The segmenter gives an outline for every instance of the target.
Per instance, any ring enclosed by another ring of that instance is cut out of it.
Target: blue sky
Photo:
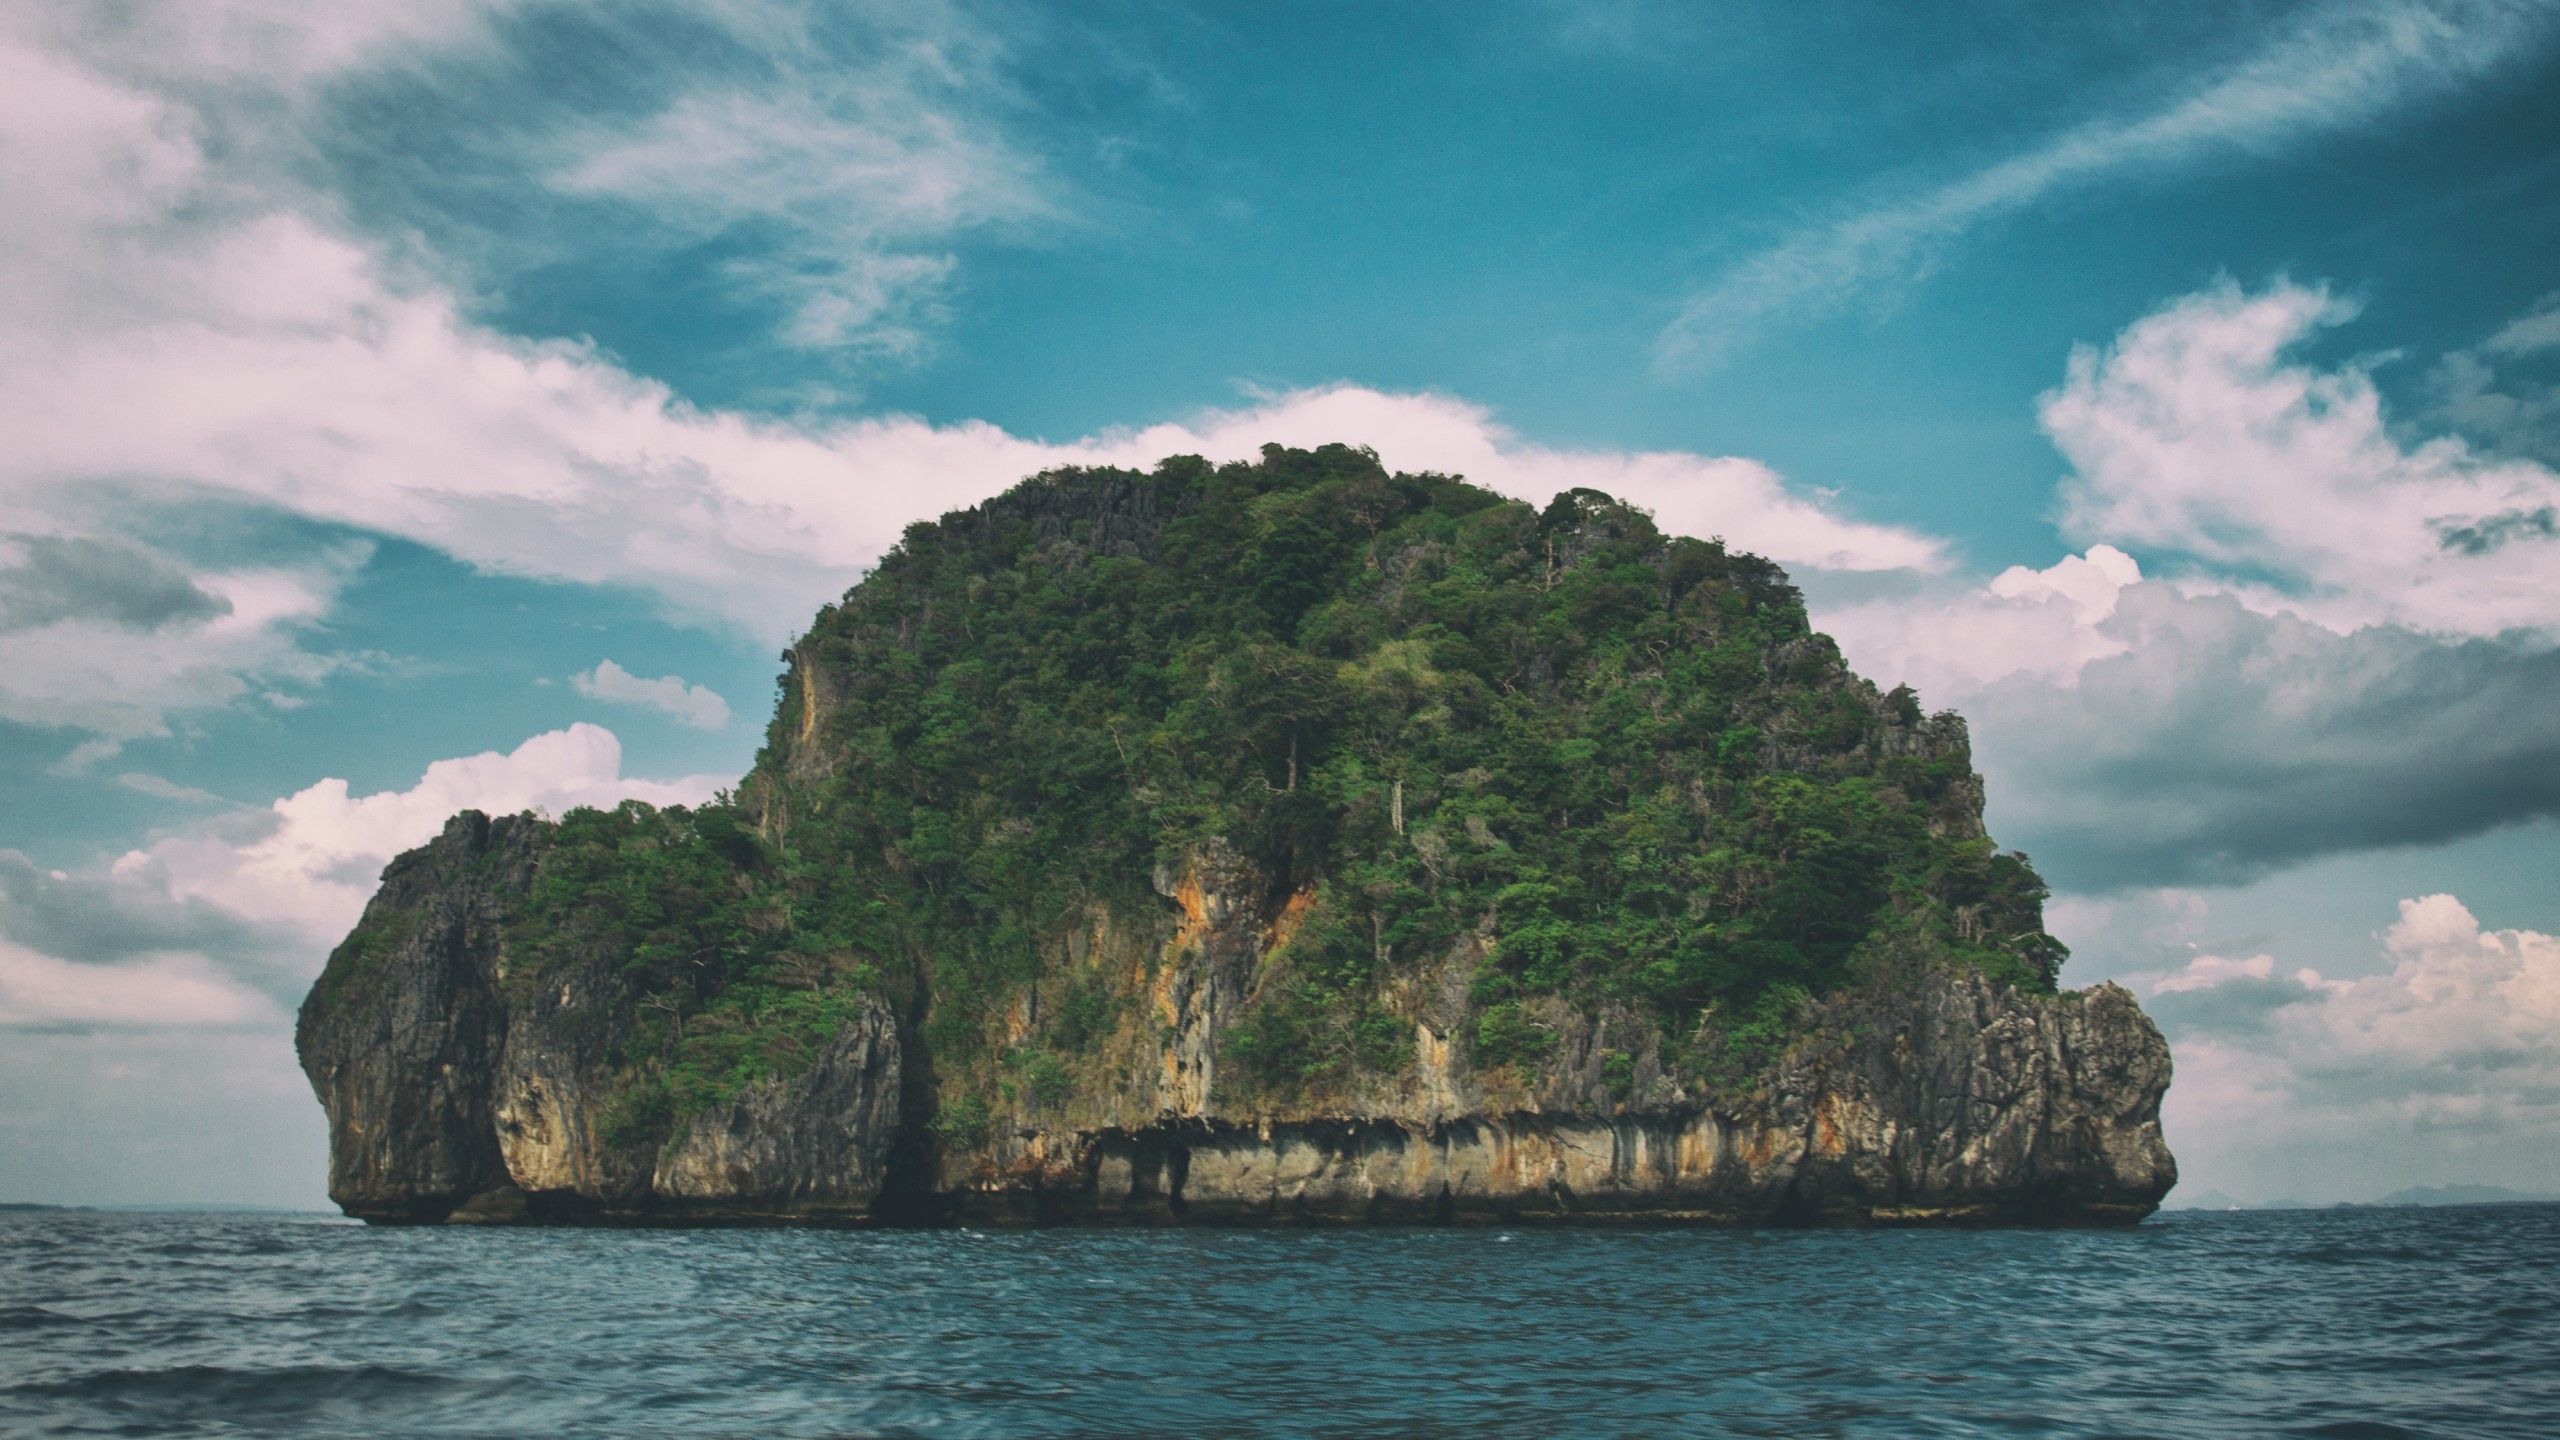
[[[2560,521],[2560,6],[2482,1],[2132,7],[1580,4],[1183,6],[396,3],[41,6],[0,25],[0,715],[0,1199],[318,1199],[320,1118],[291,1065],[286,1015],[382,862],[452,809],[706,795],[753,759],[783,642],[913,520],[981,499],[1037,467],[1342,439],[1533,498],[1591,483],[1787,563],[1861,670],[1972,717],[1996,835],[2040,858],[2079,983],[2121,979],[2163,1014],[2181,1062],[2169,1123],[2194,1187],[2326,1199],[2460,1180],[2560,1190]]]

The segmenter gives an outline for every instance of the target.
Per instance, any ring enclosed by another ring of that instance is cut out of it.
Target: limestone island
[[[301,1007],[296,1047],[330,1124],[330,1193],[348,1214],[379,1223],[2130,1223],[2151,1212],[2176,1179],[2158,1120],[2171,1062],[2160,1033],[2121,987],[2062,993],[2037,873],[1988,839],[1964,722],[1852,675],[1777,566],[1710,541],[1665,536],[1644,511],[1583,489],[1536,509],[1441,474],[1389,474],[1369,451],[1336,445],[1237,463],[1053,471],[980,506],[919,525],[785,654],[778,707],[752,772],[710,805],[453,818],[435,840],[400,857]]]

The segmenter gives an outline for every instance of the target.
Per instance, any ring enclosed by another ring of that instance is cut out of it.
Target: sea
[[[52,1212],[0,1216],[0,1434],[11,1436],[1583,1436],[2560,1437],[2560,1205],[2165,1214],[2130,1229],[1838,1231],[1580,1228],[911,1231],[370,1229],[315,1215]]]

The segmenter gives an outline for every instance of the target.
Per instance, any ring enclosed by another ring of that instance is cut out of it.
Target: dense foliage
[[[1441,475],[1389,475],[1368,452],[1332,446],[1223,466],[1177,457],[1151,473],[1075,471],[1038,477],[988,505],[921,525],[793,648],[766,750],[736,799],[696,810],[579,812],[564,819],[521,939],[532,959],[603,945],[628,964],[664,1023],[647,1039],[677,1109],[789,1064],[822,1034],[832,996],[877,986],[910,1007],[941,1064],[983,1063],[1012,1100],[1046,1104],[1064,1093],[1061,1064],[1110,1028],[1121,999],[1062,978],[1062,938],[1096,913],[1161,914],[1152,878],[1217,839],[1301,903],[1302,918],[1265,969],[1223,1053],[1276,1088],[1404,1064],[1413,1027],[1385,1010],[1381,985],[1405,966],[1474,955],[1472,1052],[1480,1066],[1535,1064],[1554,1039],[1534,1018],[1538,996],[1618,1000],[1689,1036],[1711,1015],[1728,1036],[1764,1036],[1884,949],[1973,964],[2019,984],[2048,988],[2063,952],[2041,929],[2041,882],[1978,833],[1978,798],[1960,725],[1850,676],[1777,568],[1712,541],[1666,538],[1643,512],[1582,490],[1537,510]],[[983,1099],[945,1102],[945,1131],[985,1122]],[[1043,975],[1027,1029],[995,1023]]]

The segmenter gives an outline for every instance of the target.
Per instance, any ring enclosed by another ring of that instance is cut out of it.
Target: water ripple
[[[2122,1232],[1825,1232],[1634,1230],[1251,1232],[678,1232],[372,1231],[296,1217],[60,1214],[0,1217],[0,1431],[12,1435],[617,1435],[864,1436],[1687,1434],[1806,1437],[2549,1437],[2560,1395],[2560,1206],[2172,1216]]]

